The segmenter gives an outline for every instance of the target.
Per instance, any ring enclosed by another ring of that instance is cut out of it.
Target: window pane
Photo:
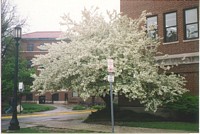
[[[171,28],[167,28],[166,31],[166,42],[178,41],[177,40],[177,27],[169,27]]]
[[[158,29],[157,28],[157,16],[153,16],[155,17],[148,17],[147,20],[147,29],[149,29],[153,24],[154,28]]]
[[[34,49],[34,44],[28,44],[27,47],[27,51],[33,51]]]
[[[153,16],[155,17],[148,17],[147,20],[147,28],[148,36],[154,38],[156,38],[157,30],[157,16]]]
[[[190,9],[185,11],[185,14],[186,24],[193,23],[197,22],[197,9],[196,8],[194,9]]]
[[[74,91],[72,95],[74,97],[78,97],[78,93]]]
[[[198,36],[198,25],[196,24],[189,24],[191,25],[186,25],[186,37],[187,39],[192,38],[197,38]]]
[[[166,14],[165,16],[165,20],[166,24],[165,22],[165,27],[176,26],[176,13],[168,13],[170,14]]]

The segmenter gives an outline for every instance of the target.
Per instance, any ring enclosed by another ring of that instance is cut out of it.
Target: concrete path
[[[85,123],[81,122],[84,120],[72,120],[68,121],[61,121],[47,122],[49,123],[44,122],[40,122],[34,125],[40,125],[38,126],[45,124],[45,127],[56,128],[65,128],[79,130],[87,130],[97,132],[97,133],[102,132],[111,133],[112,131],[112,130],[111,126],[106,125],[90,124]],[[115,129],[115,133],[192,133],[190,132],[178,130],[174,130],[156,129],[145,128],[133,127],[115,126],[114,129]]]

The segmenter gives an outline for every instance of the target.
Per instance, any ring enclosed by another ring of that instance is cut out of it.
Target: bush
[[[103,105],[95,105],[90,107],[92,108],[90,109],[93,109],[100,110],[105,108],[105,106]]]
[[[199,100],[198,96],[188,95],[190,94],[185,94],[177,101],[172,103],[168,103],[166,106],[167,109],[174,112],[176,116],[177,119],[181,121],[196,121],[194,122],[198,121],[199,111]]]
[[[119,110],[118,108],[114,108],[114,120],[117,122],[128,122],[132,121],[139,122],[143,121],[147,122],[158,121],[167,121],[164,118],[150,114],[146,113],[139,113],[129,110]],[[102,122],[107,122],[111,120],[111,113],[110,109],[106,108],[103,109],[95,112],[92,112],[84,122],[88,123],[95,122],[97,123]]]
[[[75,105],[77,106],[74,106],[72,110],[83,110],[88,109],[84,106],[80,105]]]

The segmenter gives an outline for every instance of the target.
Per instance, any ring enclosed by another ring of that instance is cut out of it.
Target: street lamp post
[[[22,32],[21,27],[17,26],[14,29],[14,38],[16,41],[16,49],[15,70],[14,83],[14,87],[13,96],[12,105],[13,109],[12,118],[10,122],[10,125],[8,129],[11,130],[19,130],[20,128],[19,123],[17,117],[17,99],[18,83],[18,59],[19,55],[18,57],[19,53],[19,41],[21,38],[21,36]]]

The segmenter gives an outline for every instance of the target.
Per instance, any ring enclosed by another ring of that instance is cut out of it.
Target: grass
[[[86,110],[87,108],[87,107],[80,105],[76,105],[71,109],[74,110]]]
[[[38,127],[22,128],[20,130],[10,131],[8,132],[4,131],[1,132],[5,133],[94,133],[93,131],[81,130],[65,129],[64,127],[63,129],[59,128],[53,128],[41,126],[38,126]]]
[[[197,132],[199,131],[199,127],[198,123],[194,123],[180,122],[120,122],[116,123],[117,125],[124,126],[135,127],[150,128],[165,129],[177,130],[181,130],[190,131]]]
[[[56,109],[54,108],[56,107],[43,104],[39,104],[27,103],[22,103],[22,108],[24,109],[20,112],[23,114],[26,114],[35,112],[39,112],[51,110]],[[10,107],[9,105],[4,104],[4,111]]]
[[[103,105],[98,105],[90,106],[80,105],[76,105],[71,109],[74,110],[82,110],[91,109],[100,110],[106,107]]]
[[[55,107],[47,105],[38,104],[24,103],[22,105],[23,109],[22,113],[29,113],[38,112],[51,110],[55,109]]]

